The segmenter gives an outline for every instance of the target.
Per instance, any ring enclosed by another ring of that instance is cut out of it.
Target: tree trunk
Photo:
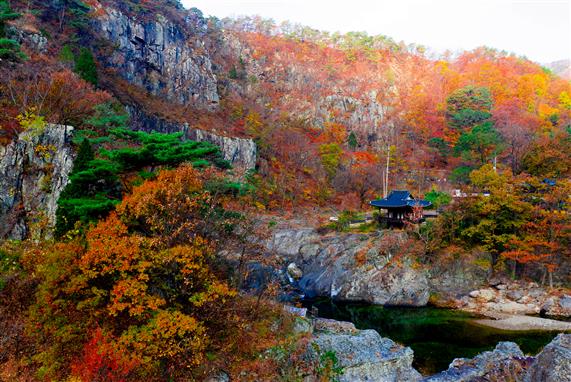
[[[553,272],[549,271],[548,270],[549,278],[549,284],[550,288],[553,288]]]
[[[65,3],[62,8],[62,12],[61,13],[59,23],[59,31],[61,32],[63,30],[63,26],[65,18],[66,8]]]
[[[245,252],[245,248],[243,245],[239,261],[238,268],[238,275],[237,286],[238,292],[242,287],[243,279],[244,279],[243,275],[244,257]]]
[[[390,145],[387,145],[387,156],[386,161],[385,180],[385,184],[384,197],[386,198],[388,195],[389,177],[390,157]]]

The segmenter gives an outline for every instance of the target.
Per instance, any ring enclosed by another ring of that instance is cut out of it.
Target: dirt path
[[[560,321],[556,320],[543,318],[520,315],[513,315],[497,313],[484,314],[492,318],[488,319],[479,319],[473,321],[477,324],[504,330],[523,331],[531,331],[535,330],[542,331],[571,331],[571,322]]]

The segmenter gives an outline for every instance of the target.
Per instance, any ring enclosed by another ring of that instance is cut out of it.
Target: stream
[[[326,299],[307,301],[303,304],[309,308],[316,307],[320,317],[353,322],[358,329],[375,329],[383,336],[410,347],[414,350],[414,367],[424,375],[434,374],[447,369],[453,358],[471,358],[484,351],[493,350],[499,341],[511,341],[517,343],[525,354],[535,355],[556,336],[557,332],[516,332],[484,327],[472,323],[472,319],[481,317],[462,311],[432,307],[411,308],[401,307],[386,307],[361,303],[339,303]]]

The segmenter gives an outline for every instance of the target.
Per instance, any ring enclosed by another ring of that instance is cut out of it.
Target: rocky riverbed
[[[270,274],[297,290],[299,294],[310,298],[325,297],[338,302],[364,302],[375,305],[421,307],[427,305],[431,297],[438,296],[433,302],[441,302],[452,308],[485,315],[490,318],[479,320],[478,324],[504,330],[520,329],[525,330],[565,331],[571,329],[571,323],[525,315],[570,316],[571,297],[565,289],[545,289],[534,283],[518,283],[505,280],[488,280],[487,272],[477,265],[462,263],[462,259],[447,265],[427,269],[416,261],[405,232],[385,231],[366,234],[344,233],[323,234],[311,227],[278,227],[266,244],[271,254],[280,260],[281,269],[260,267],[253,271]],[[414,356],[412,349],[398,344],[373,330],[358,330],[350,323],[341,325],[322,321],[313,324],[313,342],[322,351],[332,351],[338,354],[340,364],[345,370],[341,381],[502,381],[509,380],[526,382],[539,381],[571,381],[571,359],[570,352],[571,334],[561,334],[536,356],[526,356],[514,342],[501,342],[495,348],[470,359],[459,358],[452,361],[447,371],[431,376],[421,377],[411,364]],[[254,277],[257,283],[268,281],[267,277]]]
[[[375,381],[380,382],[416,381],[429,382],[466,382],[489,381],[544,382],[571,382],[571,334],[560,334],[535,356],[528,356],[513,342],[499,342],[494,350],[484,352],[471,359],[460,358],[454,359],[446,370],[431,376],[422,376],[412,365],[414,354],[412,349],[398,344],[388,338],[381,337],[375,330],[359,330],[351,323],[319,318],[314,319],[300,318],[304,324],[301,330],[312,332],[312,336],[308,351],[308,357],[317,357],[325,352],[334,352],[338,360],[338,366],[343,369],[338,381],[345,382]],[[312,381],[311,377],[306,381]]]
[[[565,317],[571,316],[571,295],[568,290],[562,289],[548,289],[539,287],[535,282],[514,282],[508,281],[504,282],[496,281],[492,281],[490,286],[485,288],[474,290],[465,296],[456,301],[456,306],[462,309],[475,312],[480,312],[501,313],[519,315],[534,315],[541,314],[542,316]]]

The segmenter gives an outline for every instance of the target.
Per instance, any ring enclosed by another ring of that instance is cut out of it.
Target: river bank
[[[518,331],[571,331],[571,322],[560,321],[552,319],[521,315],[514,315],[498,313],[493,312],[493,313],[488,312],[486,315],[492,318],[487,319],[481,319],[473,320],[476,324],[489,327],[503,330]]]

